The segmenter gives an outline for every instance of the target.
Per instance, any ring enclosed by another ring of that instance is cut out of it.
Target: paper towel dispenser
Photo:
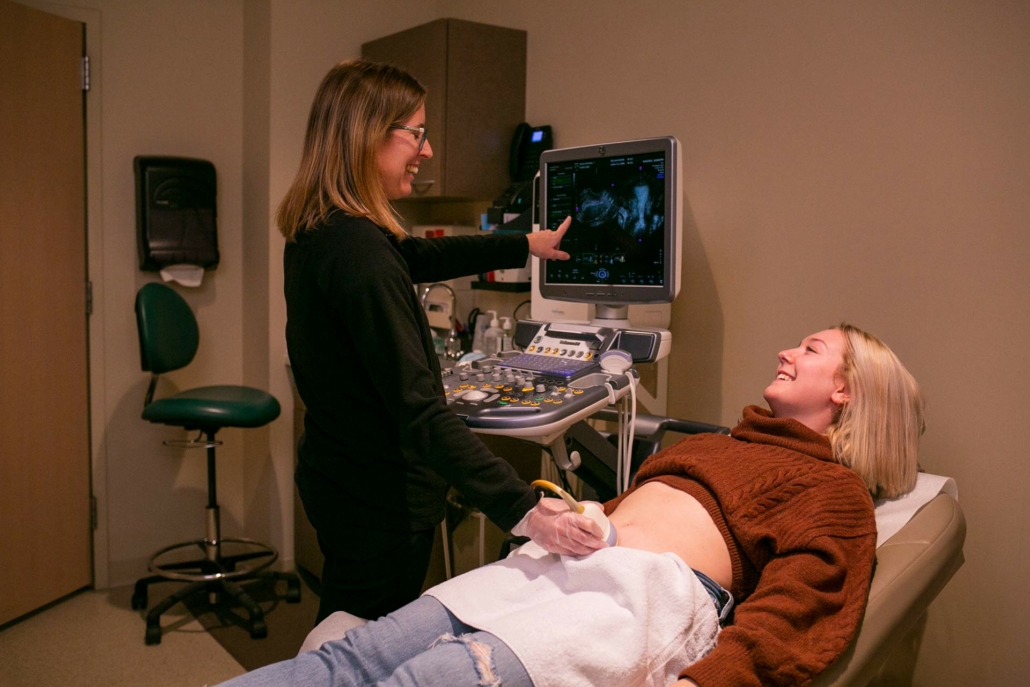
[[[137,240],[140,270],[157,271],[172,265],[193,265],[208,269],[216,267],[219,261],[216,222],[216,175],[214,165],[206,160],[176,157],[136,156],[134,160],[137,214]]]

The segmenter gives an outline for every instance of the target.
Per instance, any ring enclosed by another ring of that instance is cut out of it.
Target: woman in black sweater
[[[410,195],[420,162],[433,156],[425,131],[425,89],[412,76],[395,67],[362,61],[345,61],[332,68],[319,87],[310,114],[300,169],[278,210],[277,223],[287,242],[284,257],[288,350],[297,389],[307,409],[295,478],[307,515],[315,528],[325,560],[318,622],[339,609],[364,618],[377,618],[418,597],[428,566],[436,526],[444,517],[445,494],[451,484],[504,531],[514,526],[537,501],[533,493],[507,462],[493,455],[447,406],[428,322],[413,285],[524,265],[530,252],[543,259],[568,259],[558,246],[568,224],[526,236],[476,236],[423,239],[407,236],[389,202]]]

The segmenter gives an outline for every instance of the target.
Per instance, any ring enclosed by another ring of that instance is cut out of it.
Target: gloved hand
[[[527,536],[543,549],[551,553],[567,555],[582,556],[608,546],[602,537],[602,531],[598,524],[584,515],[573,512],[562,499],[544,497],[539,500],[537,504],[511,531],[515,536]]]

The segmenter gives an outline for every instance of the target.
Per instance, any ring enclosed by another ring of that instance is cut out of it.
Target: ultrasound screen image
[[[665,189],[666,158],[664,152],[617,157],[549,163],[547,173],[547,228],[555,228],[569,215],[574,219],[560,246],[572,257],[567,261],[548,261],[546,265],[546,282],[556,284],[602,284],[636,286],[662,286],[664,277]]]

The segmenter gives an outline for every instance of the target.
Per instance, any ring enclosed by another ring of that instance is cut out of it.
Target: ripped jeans
[[[277,687],[283,685],[356,687],[360,685],[380,685],[384,687],[444,686],[455,687],[532,687],[532,682],[519,660],[509,648],[492,634],[476,630],[460,621],[435,599],[424,596],[398,610],[373,622],[350,630],[344,638],[327,642],[318,650],[305,653],[293,659],[270,665],[224,683],[222,687]]]

